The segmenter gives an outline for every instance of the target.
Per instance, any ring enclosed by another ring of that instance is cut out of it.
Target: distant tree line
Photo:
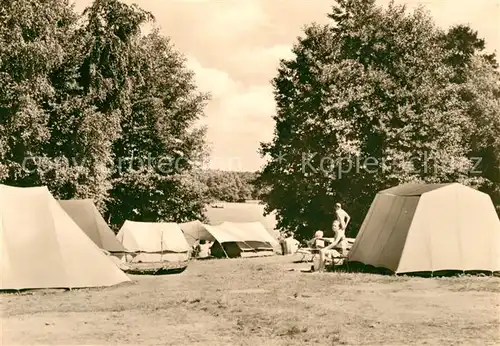
[[[198,172],[199,181],[205,186],[205,193],[209,201],[214,202],[218,201],[223,202],[244,202],[247,200],[259,200],[264,192],[256,187],[254,183],[258,173],[252,172],[243,172],[216,170],[205,170]]]

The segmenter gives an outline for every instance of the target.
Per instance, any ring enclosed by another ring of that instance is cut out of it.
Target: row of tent
[[[119,262],[160,262],[164,261],[173,262],[186,261],[189,257],[189,253],[195,243],[201,241],[209,241],[214,243],[211,249],[212,255],[216,257],[243,257],[267,255],[271,255],[279,248],[279,244],[260,222],[224,222],[216,226],[204,224],[197,220],[180,224],[168,222],[138,222],[126,220],[116,236],[99,213],[92,200],[85,199],[83,200],[63,200],[59,202],[63,209],[94,242],[98,247],[110,253]]]
[[[225,222],[216,226],[205,225],[198,221],[189,222],[182,224],[126,221],[116,236],[99,212],[92,200],[56,200],[46,187],[33,187],[25,188],[0,185],[0,289],[57,288],[68,288],[108,286],[131,280],[118,267],[123,263],[174,262],[188,261],[193,243],[200,240],[213,241],[212,255],[230,257],[273,255],[279,245],[260,222],[233,223]]]
[[[168,223],[150,223],[126,221],[116,237],[90,200],[70,201],[57,201],[46,187],[23,188],[0,185],[0,289],[64,288],[108,286],[131,280],[112,260],[144,262],[175,261],[187,258],[191,246],[198,240],[214,241],[211,253],[229,257],[242,257],[260,254],[273,254],[278,243],[260,223],[223,223],[214,227],[195,221],[182,224]],[[406,184],[382,191],[377,194],[365,218],[348,257],[348,261],[388,269],[394,273],[433,272],[443,270],[478,271],[500,272],[500,221],[490,197],[484,193],[457,183],[449,184]],[[114,255],[109,257],[101,249]]]

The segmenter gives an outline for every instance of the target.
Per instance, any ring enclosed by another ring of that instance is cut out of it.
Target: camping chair
[[[313,241],[314,241],[311,247],[301,247],[294,253],[302,255],[301,259],[298,261],[303,262],[306,258],[307,256],[311,256],[311,258],[305,262],[312,262],[317,257],[315,256],[319,256],[319,250],[325,246],[323,238],[314,238]]]
[[[302,257],[297,261],[300,262],[309,262],[313,261],[316,256],[319,255],[319,250],[317,249],[306,247],[302,247],[304,248],[300,248],[294,253],[297,254],[302,255]],[[307,260],[305,259],[309,256],[312,256]]]
[[[324,268],[327,266],[334,267],[338,265],[335,263],[339,260],[342,262],[338,264],[339,266],[345,263],[346,263],[347,255],[348,251],[347,247],[343,248],[341,243],[340,243],[329,249],[330,256],[326,256],[325,261]],[[332,243],[333,239],[329,238],[323,238],[323,240],[327,243]],[[333,251],[334,255],[332,257],[331,255]],[[329,247],[328,245],[327,248]]]

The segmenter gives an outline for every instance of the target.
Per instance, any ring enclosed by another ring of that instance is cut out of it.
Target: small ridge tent
[[[91,199],[84,199],[80,200],[60,200],[59,202],[66,212],[89,237],[99,247],[111,253],[123,253],[127,251],[122,244],[116,239],[114,232],[110,229]]]
[[[358,262],[380,268],[385,268],[395,273],[406,273],[448,271],[500,271],[500,222],[491,199],[487,194],[458,183],[450,184],[405,184],[384,190],[377,194],[365,218],[348,257],[349,262]]]
[[[127,262],[179,262],[188,260],[190,248],[179,225],[175,223],[168,223],[162,222],[158,223],[148,222],[138,222],[126,220],[116,237],[119,241],[128,251],[127,258]]]
[[[114,285],[130,280],[95,244],[79,227],[60,205],[46,187],[35,187],[23,188],[0,185],[0,289],[67,288],[97,287]]]

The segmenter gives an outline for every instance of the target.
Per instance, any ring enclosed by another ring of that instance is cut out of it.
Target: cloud
[[[249,34],[257,27],[265,24],[269,19],[257,1],[226,0],[226,1],[215,2],[210,9],[212,10],[210,15],[205,15],[201,28],[206,36],[236,40],[241,40],[243,35]]]
[[[203,67],[199,61],[195,57],[187,56],[187,67],[195,73],[195,81],[200,91],[205,92],[210,92],[213,99],[218,99],[224,97],[224,95],[230,94],[238,88],[238,83],[231,79],[228,73],[214,68]]]
[[[259,142],[268,141],[272,138],[273,130],[273,122],[272,117],[275,112],[275,104],[271,84],[249,85],[233,80],[227,72],[211,67],[205,66],[192,57],[188,57],[188,66],[195,74],[195,79],[201,91],[208,91],[212,93],[213,99],[205,110],[206,115],[200,123],[207,126],[207,138],[211,151],[211,160],[209,167],[218,169],[237,170],[251,170],[260,168],[262,161],[257,153]]]

